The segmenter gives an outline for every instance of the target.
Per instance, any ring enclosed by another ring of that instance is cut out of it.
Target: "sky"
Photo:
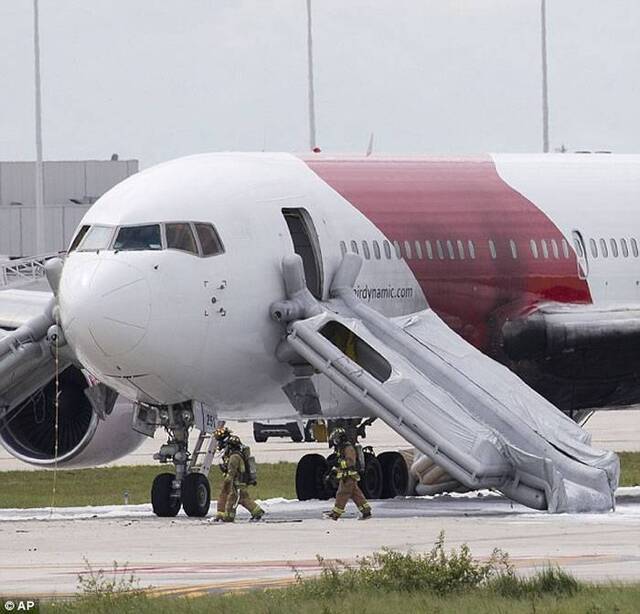
[[[308,149],[306,37],[306,0],[40,0],[44,159],[106,159],[115,151],[123,158],[139,158],[143,167],[191,153],[232,150],[303,151]],[[375,153],[470,154],[484,152],[536,152],[542,149],[541,104],[540,0],[312,0],[316,80],[317,142],[324,152],[363,153],[373,132]],[[640,2],[634,0],[547,0],[551,148],[606,150],[623,153],[640,153]],[[0,160],[21,160],[34,158],[33,0],[0,0]]]

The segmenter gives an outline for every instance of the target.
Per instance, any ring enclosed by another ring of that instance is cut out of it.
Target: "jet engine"
[[[145,437],[131,429],[133,408],[132,402],[117,401],[109,407],[102,408],[91,402],[85,393],[89,384],[83,372],[71,365],[59,375],[59,401],[56,413],[56,383],[54,378],[26,399],[0,416],[0,441],[11,454],[24,462],[42,467],[51,467],[55,465],[66,468],[99,465],[113,461],[134,451]]]

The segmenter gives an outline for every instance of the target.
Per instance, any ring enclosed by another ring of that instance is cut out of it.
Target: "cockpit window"
[[[148,225],[121,227],[116,238],[113,248],[115,250],[162,250],[162,245],[160,228],[159,224]]]
[[[86,234],[90,227],[89,225],[83,225],[77,233],[73,239],[71,244],[67,252],[71,252],[75,250]]]
[[[80,242],[77,247],[77,251],[96,251],[109,248],[113,233],[114,227],[94,225],[89,228]]]
[[[224,247],[213,225],[206,223],[194,223],[202,250],[202,256],[210,256],[222,253],[224,252]]]
[[[166,238],[167,248],[172,249],[176,249],[192,253],[198,256],[198,250],[194,235],[190,223],[166,223]]]

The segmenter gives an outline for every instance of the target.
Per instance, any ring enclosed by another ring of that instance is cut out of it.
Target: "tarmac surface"
[[[358,522],[352,503],[341,521],[322,520],[322,512],[330,508],[330,502],[302,502],[277,499],[262,502],[268,513],[264,522],[251,524],[243,510],[234,525],[211,522],[211,518],[195,519],[180,515],[174,519],[155,518],[149,505],[15,510],[0,510],[0,540],[3,556],[0,565],[0,595],[25,596],[73,595],[77,590],[79,575],[91,569],[112,569],[115,560],[154,594],[197,595],[213,592],[282,585],[295,581],[295,574],[319,574],[320,568],[316,557],[351,562],[384,547],[421,552],[430,550],[442,530],[449,548],[467,543],[475,557],[488,558],[495,547],[508,552],[513,563],[523,574],[552,563],[568,569],[578,577],[591,580],[640,581],[640,487],[619,489],[616,511],[604,514],[554,515],[532,511],[489,492],[433,497],[415,497],[373,502],[374,519]],[[640,449],[640,410],[596,414],[588,424],[596,445],[620,451]],[[326,444],[300,443],[277,439],[252,446],[260,462],[295,461],[305,452],[326,450]],[[366,441],[378,451],[408,447],[405,442],[383,425],[374,425]],[[144,444],[140,450],[117,464],[147,464],[160,442],[159,437]],[[232,425],[247,441],[251,441],[251,424]],[[0,462],[1,469],[9,469],[8,463]],[[19,462],[10,468],[27,468]]]
[[[252,524],[243,510],[235,524],[213,523],[210,518],[194,519],[181,515],[172,520],[154,517],[149,505],[0,511],[0,537],[4,557],[0,567],[0,592],[6,595],[42,596],[71,594],[76,591],[78,575],[87,572],[89,568],[111,570],[115,560],[154,594],[196,595],[213,592],[292,583],[296,574],[316,574],[321,570],[316,557],[351,562],[383,547],[422,553],[431,549],[440,532],[444,531],[448,548],[468,543],[474,556],[485,560],[496,547],[508,552],[514,565],[524,574],[551,563],[561,565],[582,579],[640,581],[640,487],[619,490],[616,511],[604,514],[556,515],[534,512],[491,493],[398,499],[373,502],[374,519],[358,522],[354,508],[349,507],[344,518],[337,522],[320,518],[330,503],[317,501],[301,502],[276,499],[263,502],[268,520]]]

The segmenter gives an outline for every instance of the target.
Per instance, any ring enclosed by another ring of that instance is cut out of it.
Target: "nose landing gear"
[[[154,479],[151,490],[152,507],[155,514],[160,517],[172,517],[178,515],[181,505],[187,515],[193,517],[205,517],[209,511],[211,498],[208,474],[213,457],[215,441],[211,435],[202,431],[195,450],[191,453],[188,448],[190,432],[194,425],[194,415],[191,402],[159,407],[139,406],[134,417],[134,429],[151,435],[159,425],[168,433],[168,440],[153,457],[163,464],[172,462],[175,468],[175,473],[161,473]]]

